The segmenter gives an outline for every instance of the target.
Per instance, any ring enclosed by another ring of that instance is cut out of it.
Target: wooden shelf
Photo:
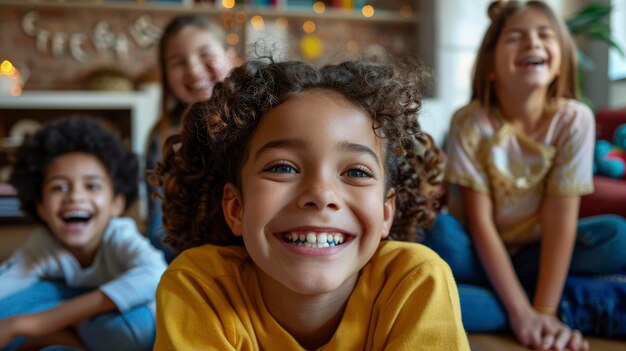
[[[0,96],[0,111],[4,109],[38,110],[130,110],[131,138],[131,148],[142,156],[151,126],[155,123],[158,115],[159,90],[144,90],[129,92],[107,92],[85,91],[26,91],[21,95],[16,97],[10,96]]]
[[[29,1],[19,0],[0,0],[0,5],[4,4],[23,7],[44,6],[48,8],[57,8],[64,9],[68,8],[79,9],[105,9],[139,11],[193,12],[214,15],[226,12],[235,12],[243,11],[250,16],[259,15],[270,18],[284,17],[323,20],[342,20],[378,23],[407,24],[414,24],[421,21],[421,16],[415,11],[409,16],[402,15],[399,11],[376,9],[373,17],[364,17],[358,9],[351,10],[332,8],[327,8],[323,14],[318,14],[303,7],[283,8],[240,6],[229,9],[210,4],[203,4],[185,5],[173,3],[131,3],[99,1],[95,2],[58,2],[33,0]]]

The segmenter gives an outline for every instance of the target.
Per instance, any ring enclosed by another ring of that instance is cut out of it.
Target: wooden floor
[[[472,351],[528,351],[528,349],[518,344],[512,336],[495,334],[471,334],[469,338]],[[626,351],[626,339],[605,339],[589,337],[590,345],[590,351]]]

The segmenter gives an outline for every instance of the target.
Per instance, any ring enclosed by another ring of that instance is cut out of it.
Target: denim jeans
[[[153,314],[147,306],[140,306],[123,313],[113,312],[101,314],[79,324],[77,332],[88,350],[152,350],[155,336],[155,322]],[[0,319],[22,314],[41,312],[55,307],[64,300],[73,298],[90,290],[84,289],[69,288],[61,281],[42,281],[34,285],[0,300]],[[25,341],[25,337],[17,337],[1,351],[16,350]],[[43,350],[77,350],[59,345],[47,347]]]
[[[560,306],[560,317],[573,328],[581,329],[574,317],[566,318],[566,314],[579,314],[596,315],[602,312],[589,310],[608,309],[604,307],[583,304],[591,298],[579,299],[581,295],[590,294],[595,296],[594,300],[618,307],[611,310],[615,313],[625,313],[626,299],[618,300],[607,292],[615,290],[624,290],[626,283],[609,282],[592,276],[616,274],[624,274],[626,270],[626,220],[620,216],[606,215],[582,219],[578,223],[576,242],[570,268],[570,275],[566,282],[563,296]],[[441,213],[436,219],[435,224],[426,234],[422,243],[435,251],[449,264],[458,285],[463,322],[467,332],[501,331],[509,329],[506,312],[492,288],[469,236],[463,225],[451,215]],[[534,244],[511,256],[512,264],[529,298],[534,294],[539,267],[540,244]],[[609,327],[605,325],[595,329],[600,329],[596,335],[609,334]],[[626,328],[626,323],[612,330],[614,335],[626,335],[626,331],[618,332],[617,329]],[[601,284],[604,288],[590,290],[594,284]],[[587,312],[573,312],[581,309],[587,309]],[[615,316],[618,320],[623,317]]]
[[[163,215],[161,207],[161,201],[158,199],[150,199],[150,212],[147,231],[149,238],[154,247],[155,247],[163,252],[167,263],[170,263],[178,254],[171,248],[165,245],[161,240],[166,235],[163,225]]]

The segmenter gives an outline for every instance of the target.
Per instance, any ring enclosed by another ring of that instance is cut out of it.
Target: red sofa
[[[582,197],[579,218],[602,214],[617,214],[626,217],[626,179],[616,179],[597,175],[593,177],[595,190],[593,194]],[[614,130],[621,124],[626,124],[626,109],[614,110],[616,109],[601,109],[596,114],[596,119],[597,139],[602,139],[611,141]]]

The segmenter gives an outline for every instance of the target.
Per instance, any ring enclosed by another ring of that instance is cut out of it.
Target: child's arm
[[[518,279],[507,251],[496,229],[492,215],[493,211],[491,199],[486,195],[464,187],[461,191],[467,214],[468,229],[482,264],[491,282],[503,303],[509,316],[517,316],[532,308]]]
[[[18,292],[38,282],[39,280],[38,273],[33,264],[24,251],[20,250],[7,259],[7,260],[0,265],[0,284],[2,287],[0,290],[0,299],[2,299]]]
[[[555,314],[569,268],[575,242],[578,211],[580,200],[580,196],[547,196],[544,200],[541,210],[541,228],[542,228],[540,261],[538,281],[533,304],[537,310],[551,314]]]
[[[467,188],[462,188],[463,203],[466,205],[468,228],[483,266],[493,286],[504,305],[512,328],[518,339],[524,345],[537,349],[549,343],[548,349],[554,341],[551,336],[558,332],[569,332],[555,317],[539,313],[534,311],[518,279],[507,251],[497,232],[492,216],[493,211],[491,199],[486,195]],[[549,335],[550,340],[544,340]]]
[[[567,114],[563,114],[563,119],[568,118],[566,123],[560,128],[555,146],[558,150],[553,161],[554,165],[547,177],[545,195],[539,211],[541,230],[541,249],[538,282],[535,293],[534,304],[538,309],[550,312],[555,312],[559,301],[570,263],[576,236],[580,196],[593,192],[593,184],[592,171],[593,166],[595,135],[595,119],[593,113],[586,105],[576,102],[570,102],[567,106]]]
[[[7,297],[35,284],[45,275],[50,275],[50,272],[56,271],[56,261],[51,257],[55,244],[49,234],[41,230],[38,230],[31,234],[25,243],[4,262],[0,266],[0,299]],[[50,278],[58,278],[55,275]]]
[[[108,298],[114,302],[118,309],[122,312],[154,301],[156,289],[160,278],[166,267],[162,252],[158,251],[150,244],[149,240],[139,233],[133,220],[128,218],[118,218],[111,221],[116,233],[103,239],[103,254],[109,255],[117,264],[122,263],[123,267],[116,278],[101,285],[99,290],[106,294]]]
[[[57,307],[38,313],[19,315],[0,321],[0,347],[4,345],[16,337],[20,336],[31,337],[38,337],[43,336],[76,324],[79,322],[102,313],[116,309],[115,304],[104,294],[98,289],[63,302]]]

